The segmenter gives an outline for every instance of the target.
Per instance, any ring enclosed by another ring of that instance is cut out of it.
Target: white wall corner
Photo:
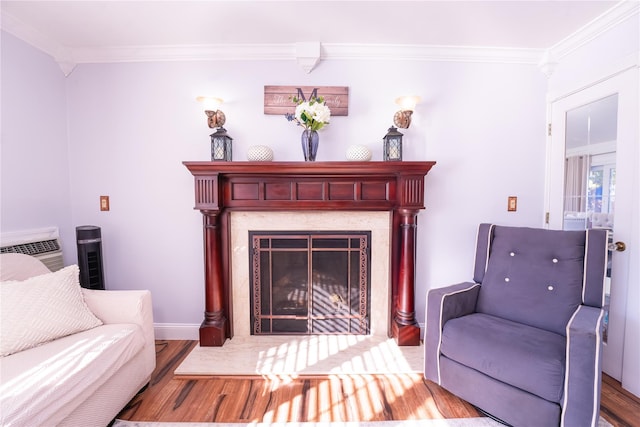
[[[155,340],[199,340],[199,330],[200,324],[187,324],[165,323],[154,323]]]
[[[299,67],[307,74],[311,72],[319,62],[320,58],[321,42],[297,42],[295,45],[295,50],[296,60]]]
[[[76,65],[76,63],[67,59],[71,57],[71,49],[56,42],[43,34],[38,30],[25,24],[4,11],[1,15],[1,25],[2,29],[47,54],[53,57],[60,67],[66,77],[72,72]]]

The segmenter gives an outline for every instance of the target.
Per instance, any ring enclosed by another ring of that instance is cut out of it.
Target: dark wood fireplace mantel
[[[230,272],[230,234],[229,213],[233,211],[302,211],[325,210],[363,211],[392,211],[390,264],[391,274],[391,298],[389,335],[394,337],[399,345],[419,345],[419,327],[415,317],[415,261],[417,214],[424,206],[424,179],[435,162],[183,162],[195,178],[195,206],[203,215],[204,236],[205,306],[204,319],[200,328],[200,345],[205,346],[220,346],[233,335]]]

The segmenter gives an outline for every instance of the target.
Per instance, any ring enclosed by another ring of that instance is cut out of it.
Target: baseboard
[[[155,339],[162,340],[199,340],[199,330],[200,324],[186,324],[164,323],[160,324],[156,322],[154,325]]]

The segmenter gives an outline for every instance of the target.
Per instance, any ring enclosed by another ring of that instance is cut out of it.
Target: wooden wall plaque
[[[283,115],[286,113],[293,113],[295,110],[295,105],[290,98],[294,96],[308,100],[313,96],[320,97],[324,97],[325,102],[331,111],[331,116],[348,116],[348,87],[338,86],[264,86],[264,114],[273,115]]]

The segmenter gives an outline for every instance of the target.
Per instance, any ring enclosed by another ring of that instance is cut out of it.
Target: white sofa
[[[11,353],[0,358],[0,426],[77,426],[88,427],[108,425],[141,388],[147,384],[155,367],[155,348],[150,291],[105,291],[80,288],[77,278],[77,266],[70,266],[52,274],[38,259],[20,254],[1,254],[0,259],[0,277],[1,307],[0,340],[1,354]],[[60,333],[59,322],[63,331],[77,308],[82,314],[78,315],[90,322],[72,334]],[[77,307],[65,307],[62,313],[51,315],[51,306],[67,304],[74,300]],[[74,282],[62,285],[62,294],[47,294],[65,280]],[[62,335],[49,341],[47,334]],[[46,338],[39,337],[34,340],[33,335],[42,335]],[[21,350],[22,344],[32,347]],[[27,300],[20,302],[25,295]]]

